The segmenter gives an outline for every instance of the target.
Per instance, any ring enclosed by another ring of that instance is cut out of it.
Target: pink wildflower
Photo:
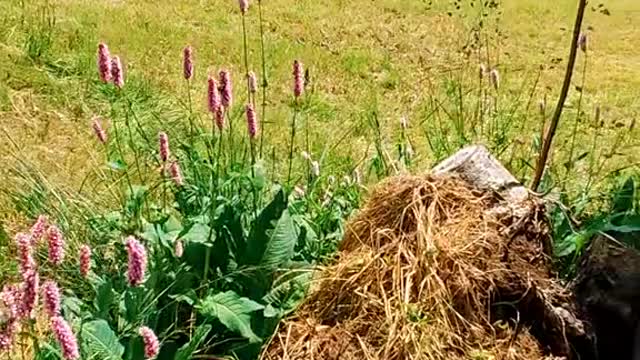
[[[304,90],[303,73],[303,67],[301,62],[297,60],[295,60],[293,65],[294,87],[294,96],[297,98],[301,96]]]
[[[44,308],[48,316],[51,317],[60,316],[60,292],[58,287],[56,283],[52,281],[47,281],[42,285],[43,302]]]
[[[193,76],[193,51],[191,47],[192,46],[188,46],[184,48],[183,53],[183,75],[186,80],[191,80]]]
[[[248,131],[250,139],[253,140],[257,135],[258,127],[257,120],[257,116],[254,109],[252,105],[248,104],[246,107],[246,112]]]
[[[221,104],[227,109],[229,109],[232,103],[233,97],[232,84],[230,74],[228,70],[222,70],[219,72],[220,90],[222,99]]]
[[[179,258],[183,256],[184,250],[183,244],[181,240],[177,240],[174,245],[174,252],[175,256]]]
[[[55,225],[50,225],[47,230],[48,248],[48,252],[49,260],[53,265],[58,266],[62,263],[64,256],[64,240],[63,235],[59,228]]]
[[[118,56],[114,56],[111,60],[111,70],[112,80],[114,84],[118,89],[122,89],[124,85],[124,75],[122,66],[120,58]]]
[[[22,286],[21,293],[21,304],[20,313],[21,317],[29,318],[33,318],[33,312],[37,303],[38,297],[39,280],[39,276],[36,270],[30,270],[25,274],[23,275],[24,279]]]
[[[224,126],[224,108],[221,106],[216,110],[215,115],[215,119],[216,125],[221,132]]]
[[[98,51],[97,62],[100,80],[104,83],[108,83],[111,79],[112,73],[111,64],[111,60],[109,50],[105,43],[102,42],[98,44]]]
[[[128,254],[128,281],[131,286],[137,286],[143,283],[147,264],[147,255],[146,250],[140,242],[132,236],[129,236],[126,240],[126,246]]]
[[[82,245],[82,246],[79,253],[80,271],[81,274],[85,279],[88,275],[90,270],[91,262],[91,248],[87,245]]]
[[[46,215],[39,215],[36,221],[32,227],[31,230],[31,237],[32,245],[34,245],[35,246],[37,242],[41,239],[45,231],[48,219]]]
[[[63,357],[67,360],[75,360],[80,358],[77,341],[75,336],[72,331],[71,327],[69,325],[63,318],[59,316],[54,316],[51,321],[51,327],[54,334],[62,350]]]
[[[160,132],[158,135],[159,143],[159,147],[160,157],[162,161],[162,162],[166,162],[168,160],[170,153],[169,146],[169,142],[167,134],[164,132]]]
[[[239,5],[241,12],[243,15],[247,12],[249,5],[249,0],[239,0]]]
[[[7,324],[6,325],[3,330],[0,331],[0,351],[7,351],[11,350],[13,344],[15,332],[18,324],[14,321]]]
[[[218,109],[220,108],[221,104],[220,93],[217,87],[217,84],[215,78],[209,74],[208,81],[208,93],[207,91],[208,99],[208,108],[211,113],[215,114]]]
[[[18,255],[19,259],[20,271],[23,279],[25,279],[28,272],[34,270],[36,265],[33,257],[32,250],[32,239],[29,235],[22,233],[18,233],[15,238],[16,240],[16,245],[18,249]]]
[[[180,187],[184,185],[184,180],[182,176],[181,170],[179,164],[175,161],[171,163],[170,168],[170,172],[172,179],[176,185],[176,186]]]
[[[249,91],[254,94],[257,92],[257,79],[255,73],[252,71],[251,70],[247,76],[248,78],[248,83]]]
[[[102,144],[106,144],[107,140],[107,136],[105,131],[102,126],[100,120],[102,120],[98,117],[94,117],[92,125],[92,127],[97,138]]]
[[[19,311],[18,302],[21,296],[19,290],[13,285],[5,285],[0,293],[0,300],[6,309],[7,311],[6,317],[7,322],[10,322],[18,318],[20,313]]]
[[[145,359],[154,359],[158,355],[160,347],[158,339],[153,330],[145,326],[139,328],[139,333],[143,340],[144,346],[144,353]]]

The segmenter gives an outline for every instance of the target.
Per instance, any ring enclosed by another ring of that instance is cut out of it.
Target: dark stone
[[[592,242],[581,261],[578,275],[574,282],[574,292],[581,312],[591,325],[591,330],[594,335],[594,346],[597,355],[596,359],[640,360],[640,253],[607,236],[598,236]]]

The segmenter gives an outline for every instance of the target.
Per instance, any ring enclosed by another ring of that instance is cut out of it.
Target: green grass
[[[575,5],[570,2],[559,4],[551,0],[510,2],[488,12],[481,31],[484,44],[481,54],[465,58],[460,52],[481,12],[464,1],[458,11],[453,3],[406,2],[397,0],[334,2],[328,5],[312,1],[277,0],[264,3],[268,82],[267,134],[278,155],[285,151],[290,118],[291,60],[299,57],[310,70],[313,94],[309,96],[301,122],[309,121],[313,153],[322,154],[330,148],[338,155],[325,157],[323,167],[346,173],[357,163],[365,167],[372,156],[372,137],[366,118],[375,111],[381,130],[381,144],[392,151],[399,132],[398,119],[405,114],[410,120],[409,135],[416,153],[412,169],[421,172],[463,144],[443,138],[440,147],[429,147],[426,134],[452,134],[454,122],[466,122],[464,117],[453,118],[451,111],[437,121],[433,114],[433,99],[455,109],[458,99],[451,86],[467,89],[480,62],[499,67],[502,79],[501,102],[507,103],[520,96],[520,106],[505,107],[499,115],[509,127],[508,140],[523,142],[526,149],[540,125],[535,103],[545,96],[551,109],[561,84]],[[156,118],[158,126],[177,117],[168,110],[186,88],[180,73],[182,46],[190,44],[196,49],[195,105],[203,116],[206,72],[230,67],[239,90],[242,59],[241,23],[235,1],[209,2],[178,0],[159,6],[154,2],[129,2],[110,1],[50,1],[49,12],[42,13],[44,1],[6,1],[0,7],[5,19],[0,26],[0,104],[3,135],[0,139],[2,161],[10,162],[15,153],[42,170],[51,184],[76,189],[99,161],[92,153],[93,144],[88,124],[94,114],[109,116],[108,109],[95,95],[89,83],[96,79],[95,48],[97,41],[104,40],[124,59],[129,87],[136,86],[137,105],[143,114]],[[640,105],[635,94],[640,84],[640,57],[633,46],[640,40],[640,30],[633,26],[633,15],[640,11],[634,0],[619,0],[607,5],[610,16],[589,10],[584,24],[590,36],[589,63],[583,101],[583,122],[587,122],[597,104],[602,106],[601,152],[613,153],[600,176],[635,163],[639,144],[626,142],[617,149],[603,149],[616,144],[617,134],[640,114]],[[574,89],[570,94],[552,160],[552,168],[559,169],[565,160],[578,94]],[[253,6],[248,15],[250,65],[261,77],[257,12]],[[592,127],[580,126],[576,155],[589,150]],[[533,105],[524,110],[524,103],[541,66],[540,81],[532,96]],[[581,179],[587,165],[576,166],[573,179]],[[16,184],[4,170],[0,175],[10,188]],[[579,58],[573,83],[579,83],[582,62]],[[514,171],[526,180],[530,169]],[[580,189],[581,184],[574,181],[567,188]],[[637,127],[627,138],[637,137]],[[12,204],[3,202],[3,208],[12,209]],[[285,171],[279,163],[276,172]]]
[[[531,180],[542,120],[537,103],[547,98],[547,121],[560,88],[567,57],[575,6],[572,2],[533,0],[501,3],[497,8],[478,9],[479,1],[348,1],[276,0],[263,2],[266,34],[267,77],[269,82],[264,163],[268,177],[286,181],[290,125],[293,110],[291,64],[299,58],[309,71],[311,81],[299,106],[295,176],[299,179],[308,170],[297,154],[305,149],[304,138],[308,128],[313,158],[321,161],[322,178],[310,189],[315,202],[302,202],[293,209],[310,219],[308,226],[334,229],[329,242],[301,244],[300,256],[309,263],[330,256],[340,238],[342,219],[360,199],[356,191],[341,194],[335,210],[324,205],[324,190],[330,188],[329,174],[339,179],[359,169],[369,183],[404,170],[423,172],[462,146],[483,141],[524,182]],[[74,248],[84,242],[101,243],[98,220],[109,223],[124,183],[110,181],[114,173],[104,168],[104,153],[91,134],[90,121],[95,114],[118,122],[130,115],[122,98],[110,87],[98,84],[95,57],[97,42],[104,41],[124,60],[127,96],[149,135],[166,130],[172,139],[184,140],[190,110],[185,98],[187,86],[182,76],[182,48],[189,43],[195,50],[196,73],[193,83],[194,114],[208,129],[211,124],[205,101],[207,72],[230,68],[235,86],[235,102],[232,111],[237,134],[245,132],[243,109],[246,97],[242,76],[244,69],[242,26],[236,1],[175,0],[170,2],[105,0],[51,0],[25,1],[11,0],[0,3],[4,20],[0,25],[0,160],[5,165],[0,168],[0,249],[8,252],[11,234],[43,211],[51,215],[64,229]],[[636,94],[640,84],[640,55],[634,46],[640,42],[640,30],[633,22],[640,9],[635,0],[618,0],[606,5],[610,15],[590,10],[584,23],[590,38],[588,56],[580,51],[572,86],[542,190],[563,193],[561,198],[581,214],[606,202],[603,193],[612,185],[611,176],[638,168],[638,126],[631,128],[640,111]],[[262,77],[256,1],[248,12],[249,68]],[[477,77],[480,63],[499,70],[501,80],[499,90]],[[185,165],[187,177],[198,178],[197,169],[206,167],[203,146],[197,166]],[[196,200],[208,201],[206,181],[200,181]],[[146,161],[153,156],[137,134],[133,142],[145,151]],[[181,198],[192,219],[200,209]],[[595,106],[601,106],[601,124],[594,123]],[[406,115],[410,127],[403,132],[399,120]],[[8,263],[0,261],[2,272],[16,270]],[[133,154],[124,155],[133,169]],[[407,140],[415,153],[409,157]],[[189,148],[180,154],[197,154]],[[589,66],[583,79],[585,58]]]

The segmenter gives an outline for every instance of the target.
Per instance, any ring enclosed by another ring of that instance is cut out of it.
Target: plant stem
[[[290,142],[289,155],[288,172],[287,179],[287,184],[290,185],[292,169],[292,163],[293,157],[294,145],[296,130],[296,122],[298,110],[298,99],[296,98],[295,100],[293,117],[292,121],[291,130]]]
[[[266,61],[264,41],[264,37],[263,20],[262,13],[261,0],[258,0],[259,25],[260,29],[260,41],[261,55],[262,77],[262,93],[261,116],[262,126],[260,132],[259,158],[262,158],[263,152],[263,143],[266,121],[266,90],[268,86],[267,74],[266,69]]]
[[[571,82],[577,51],[577,46],[587,1],[585,0],[579,0],[578,8],[575,21],[569,57],[566,70],[563,84],[555,110],[550,122],[550,127],[544,139],[542,149],[536,165],[534,177],[531,186],[531,191],[536,191],[542,178],[551,146],[564,106]]]
[[[242,16],[243,44],[244,54],[245,78],[247,85],[247,102],[250,103],[251,101],[251,93],[249,76],[248,55],[247,35],[246,28],[246,21],[244,13]]]
[[[570,173],[573,168],[573,156],[575,148],[575,143],[577,135],[583,96],[585,89],[586,76],[587,66],[587,53],[585,52],[585,56],[584,60],[581,83],[581,89],[579,92],[579,96],[576,115],[575,118],[572,131],[570,147],[569,152],[569,157],[567,163],[567,167],[564,180],[563,178],[562,193],[566,190],[567,179]]]
[[[114,119],[113,123],[116,140],[116,144],[122,160],[126,165],[124,153],[120,139],[119,131],[118,128],[117,124],[117,120]],[[129,169],[125,169],[124,173],[127,184],[131,193],[133,193],[132,185],[129,177],[128,170]],[[126,198],[126,197],[123,193],[123,205]]]

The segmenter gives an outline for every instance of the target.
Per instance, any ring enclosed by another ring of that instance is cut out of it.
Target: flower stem
[[[290,146],[289,151],[289,160],[288,167],[287,184],[290,185],[292,169],[292,163],[293,157],[294,145],[296,130],[296,122],[298,111],[298,101],[296,97],[294,106],[294,110],[292,122],[291,127]]]
[[[260,118],[262,123],[260,138],[259,153],[259,157],[262,158],[263,152],[263,143],[266,121],[266,90],[268,86],[267,74],[266,69],[266,61],[264,39],[264,33],[261,0],[258,0],[259,25],[260,29],[260,42],[261,54],[262,76],[262,93],[261,114]]]

